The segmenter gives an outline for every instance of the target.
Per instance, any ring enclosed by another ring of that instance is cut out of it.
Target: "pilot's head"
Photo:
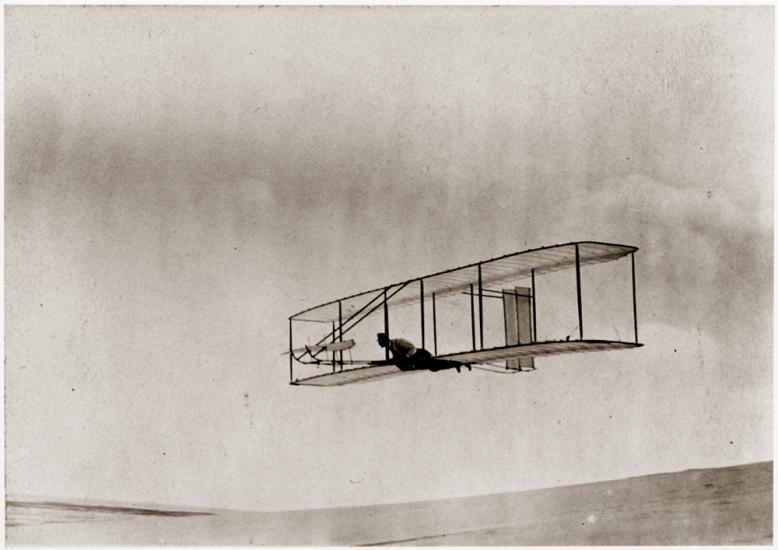
[[[389,339],[386,333],[378,333],[377,335],[377,339],[378,343],[381,347],[387,347],[389,343]]]

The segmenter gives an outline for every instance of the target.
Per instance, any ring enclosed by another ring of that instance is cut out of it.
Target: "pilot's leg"
[[[434,361],[429,360],[432,356],[430,352],[422,348],[417,348],[417,349],[411,359],[416,369],[428,369],[433,371],[440,370],[435,368]]]

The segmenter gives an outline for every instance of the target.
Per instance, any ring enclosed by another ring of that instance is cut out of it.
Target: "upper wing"
[[[528,250],[432,274],[382,288],[364,292],[336,300],[307,309],[292,316],[292,320],[323,322],[344,321],[357,316],[374,304],[379,304],[384,290],[392,291],[415,281],[423,281],[425,290],[428,295],[434,293],[439,297],[464,291],[478,282],[477,266],[481,268],[481,281],[483,285],[494,284],[529,276],[532,271],[536,275],[572,268],[576,265],[576,248],[578,252],[578,260],[581,266],[612,261],[637,251],[635,246],[587,241],[581,241]],[[414,293],[404,293],[391,300],[392,307],[419,301],[419,296]]]

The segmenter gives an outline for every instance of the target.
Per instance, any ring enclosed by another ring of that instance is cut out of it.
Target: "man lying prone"
[[[430,352],[422,348],[416,348],[410,341],[400,338],[390,339],[386,333],[378,333],[377,338],[378,344],[383,348],[387,348],[391,354],[392,358],[391,364],[395,364],[402,370],[430,370],[434,372],[451,368],[455,368],[457,372],[461,372],[461,366],[465,366],[471,371],[470,365],[452,361],[435,359]]]

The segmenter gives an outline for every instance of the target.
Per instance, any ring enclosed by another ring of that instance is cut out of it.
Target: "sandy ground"
[[[523,492],[414,503],[272,513],[228,511],[183,511],[30,501],[8,501],[6,540],[11,545],[272,545],[412,545],[423,546],[446,545],[653,545],[772,544],[772,462],[724,468],[688,471],[589,484]]]

